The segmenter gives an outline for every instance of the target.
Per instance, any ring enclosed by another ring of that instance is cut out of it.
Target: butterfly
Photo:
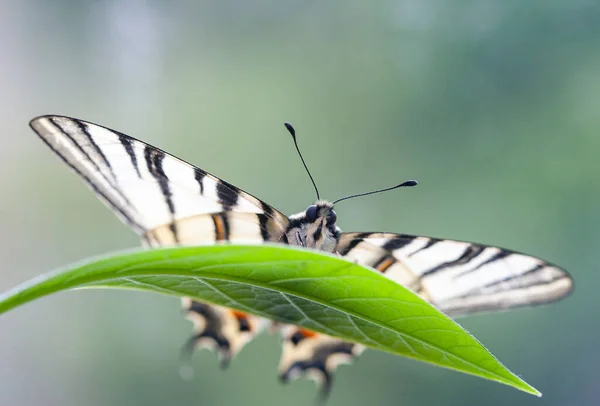
[[[155,147],[119,132],[87,121],[61,116],[48,115],[35,118],[29,124],[45,143],[75,172],[82,178],[98,197],[141,237],[144,244],[150,247],[202,244],[220,242],[271,242],[294,245],[335,253],[372,268],[413,291],[451,317],[550,302],[567,296],[573,288],[573,280],[567,272],[555,265],[534,257],[498,247],[452,240],[379,232],[342,232],[338,226],[334,204],[346,199],[417,184],[411,180],[394,187],[346,197],[333,202],[321,200],[314,181],[299,150],[294,129],[286,123],[297,151],[317,193],[317,201],[303,211],[288,217],[263,201],[211,174]],[[338,365],[350,362],[365,349],[360,345],[291,325],[274,325],[282,332],[283,346],[279,367],[279,377],[284,383],[303,376],[314,378],[319,384],[322,399],[330,393],[334,372]],[[270,323],[262,318],[232,309],[184,298],[183,309],[193,324],[193,334],[182,349],[189,357],[197,348],[208,348],[218,352],[222,368],[226,367],[237,353]]]

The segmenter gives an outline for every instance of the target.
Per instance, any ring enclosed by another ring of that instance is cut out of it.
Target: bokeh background
[[[313,192],[282,123],[290,120],[296,127],[303,152],[324,196],[331,199],[416,178],[419,187],[346,202],[337,207],[340,226],[347,231],[390,231],[483,242],[534,254],[565,267],[576,277],[576,291],[569,299],[550,306],[461,319],[463,324],[512,370],[545,393],[541,400],[502,385],[376,351],[367,351],[354,366],[340,368],[329,405],[591,405],[600,403],[600,321],[597,291],[600,281],[600,5],[593,1],[444,1],[440,0],[346,1],[152,1],[148,0],[74,1],[3,0],[0,7],[0,290],[5,290],[36,275],[86,257],[138,245],[138,241],[37,138],[26,124],[33,116],[55,112],[104,124],[163,148],[247,190],[287,213],[299,212],[314,200]],[[276,378],[280,338],[265,334],[249,345],[225,372],[219,370],[215,355],[203,351],[195,357],[196,378],[189,383],[180,379],[178,352],[191,327],[180,315],[178,299],[149,294],[117,291],[83,291],[57,294],[0,316],[0,405],[310,405],[316,391],[309,380],[281,387]]]

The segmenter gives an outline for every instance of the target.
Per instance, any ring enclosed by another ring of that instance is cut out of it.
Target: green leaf
[[[177,296],[188,296],[208,302],[237,309],[274,320],[297,325],[368,346],[503,383],[535,395],[541,395],[538,391],[509,371],[473,337],[452,320],[409,290],[370,269],[355,264],[339,257],[314,251],[280,245],[217,245],[213,246],[167,248],[129,251],[91,260],[39,277],[0,296],[0,313],[52,293],[77,288],[121,288],[142,290]]]

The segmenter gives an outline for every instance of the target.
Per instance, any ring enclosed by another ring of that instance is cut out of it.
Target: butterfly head
[[[303,246],[333,253],[339,240],[341,231],[336,225],[337,216],[333,208],[336,203],[356,197],[365,196],[407,186],[414,186],[418,183],[413,180],[406,181],[400,184],[395,186],[363,193],[355,194],[343,197],[332,202],[322,201],[316,184],[301,153],[297,142],[295,130],[290,123],[285,123],[286,128],[292,137],[296,150],[311,181],[318,199],[316,203],[308,207],[305,212],[298,213],[289,218],[290,222],[286,234],[288,244]]]
[[[341,230],[336,226],[337,216],[332,203],[325,201],[317,201],[315,204],[311,205],[303,212],[298,213],[290,217],[290,224],[286,233],[289,242],[293,244],[326,251],[333,252],[338,241]]]

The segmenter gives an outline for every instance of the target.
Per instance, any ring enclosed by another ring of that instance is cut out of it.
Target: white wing
[[[342,233],[337,249],[340,254],[376,269],[395,281],[411,289],[452,317],[478,312],[503,310],[515,307],[548,303],[567,296],[573,288],[573,280],[566,271],[550,263],[534,257],[497,247],[458,241],[385,233]]]
[[[288,222],[287,217],[259,199],[212,175],[159,149],[116,131],[86,121],[60,116],[42,116],[32,120],[29,125],[55,153],[73,170],[80,175],[99,197],[142,237],[150,230],[169,225],[173,234],[173,240],[180,242],[177,234],[178,222],[183,219],[209,213],[237,212],[258,214],[273,224],[269,224],[271,230],[285,227]]]

